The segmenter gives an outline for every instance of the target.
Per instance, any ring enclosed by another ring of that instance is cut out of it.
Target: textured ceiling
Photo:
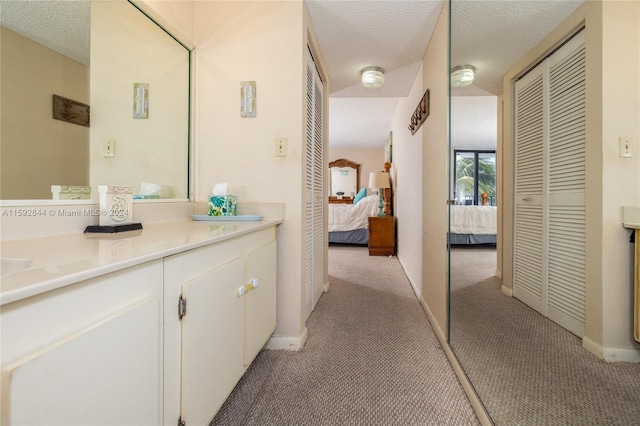
[[[493,0],[454,0],[452,4],[451,23],[451,67],[466,64],[476,67],[476,76],[473,86],[469,89],[456,89],[452,94],[478,95],[497,94],[502,93],[502,75],[516,63],[518,59],[537,44],[560,23],[566,19],[578,6],[582,4],[584,0]]]
[[[331,88],[331,97],[391,97],[406,96],[414,79],[442,5],[442,0],[432,1],[352,1],[307,0],[307,4],[328,70]],[[385,72],[385,84],[382,88],[373,90],[363,88],[360,82],[360,71],[367,66],[375,66],[383,68]]]
[[[333,147],[366,148],[382,148],[386,140],[398,98],[407,96],[415,78],[428,42],[443,4],[443,0],[402,1],[370,0],[356,1],[306,0],[311,17],[325,61],[330,82],[330,119],[329,145]],[[385,72],[385,85],[378,89],[365,89],[361,84],[361,70],[369,65],[383,68]]]
[[[330,80],[330,147],[382,148],[387,137],[396,100],[388,99],[406,96],[414,79],[443,3],[439,1],[420,0],[410,1],[376,0],[350,1],[306,0],[325,60]],[[501,76],[523,55],[531,49],[580,5],[583,0],[453,0],[452,5],[452,65],[469,64],[476,66],[476,80],[471,87],[451,91],[454,96],[492,96],[501,93]],[[360,87],[360,70],[366,66],[378,66],[385,69],[385,84],[381,89],[369,90]],[[495,138],[487,126],[472,126],[476,119],[456,124],[460,140]],[[473,114],[466,108],[465,114]]]
[[[47,47],[88,66],[90,59],[90,2],[82,0],[71,1],[67,0],[30,1],[24,0],[1,0],[0,5],[0,23],[4,26]]]

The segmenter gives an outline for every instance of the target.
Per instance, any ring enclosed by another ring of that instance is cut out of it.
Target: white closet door
[[[584,202],[585,182],[585,54],[583,33],[575,37],[549,58],[549,192],[548,317],[579,336],[584,336],[585,312],[585,210]]]
[[[324,126],[323,111],[323,85],[310,52],[308,52],[307,69],[307,127],[305,173],[305,189],[306,193],[305,214],[305,316],[306,319],[313,310],[322,293],[324,282],[324,237],[323,222],[324,183],[323,130]]]
[[[514,238],[514,296],[580,337],[584,334],[585,314],[585,210],[584,203],[585,181],[585,66],[584,33],[580,32],[516,83],[516,198]]]
[[[546,316],[546,285],[544,281],[546,274],[546,252],[544,248],[546,244],[546,235],[543,231],[545,219],[544,204],[545,136],[547,131],[544,114],[544,83],[543,75],[546,67],[542,63],[516,83],[516,193],[514,277],[514,296]]]

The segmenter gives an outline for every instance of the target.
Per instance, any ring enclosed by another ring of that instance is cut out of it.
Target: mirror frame
[[[351,161],[346,159],[338,159],[328,164],[329,172],[333,167],[342,168],[346,168],[344,167],[352,168],[356,170],[356,195],[360,189],[360,164]],[[329,189],[332,194],[331,185],[329,185]]]

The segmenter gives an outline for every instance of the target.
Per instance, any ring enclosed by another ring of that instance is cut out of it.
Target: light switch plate
[[[115,139],[104,139],[103,142],[103,157],[107,158],[111,158],[115,157]]]
[[[620,136],[619,139],[619,156],[627,158],[632,157],[631,146],[630,138],[626,136]]]
[[[279,137],[281,138],[276,138],[275,143],[275,153],[276,157],[286,157],[287,155],[287,138]]]

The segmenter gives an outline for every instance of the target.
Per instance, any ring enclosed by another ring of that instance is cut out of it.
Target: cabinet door
[[[243,286],[244,271],[242,258],[238,258],[200,277],[185,283],[182,288],[183,296],[186,300],[186,315],[182,320],[182,399],[181,416],[187,425],[201,425],[208,424],[234,387],[244,372],[243,360],[244,299],[238,292],[239,287]]]
[[[256,282],[257,286],[245,294],[245,328],[244,351],[244,364],[249,365],[274,331],[276,326],[276,242],[274,241],[246,254],[246,271],[245,276],[247,283]]]
[[[48,346],[2,369],[2,424],[89,425],[156,425],[160,423],[159,388],[159,329],[160,325],[158,299],[152,296],[130,307],[117,312],[108,318]]]

